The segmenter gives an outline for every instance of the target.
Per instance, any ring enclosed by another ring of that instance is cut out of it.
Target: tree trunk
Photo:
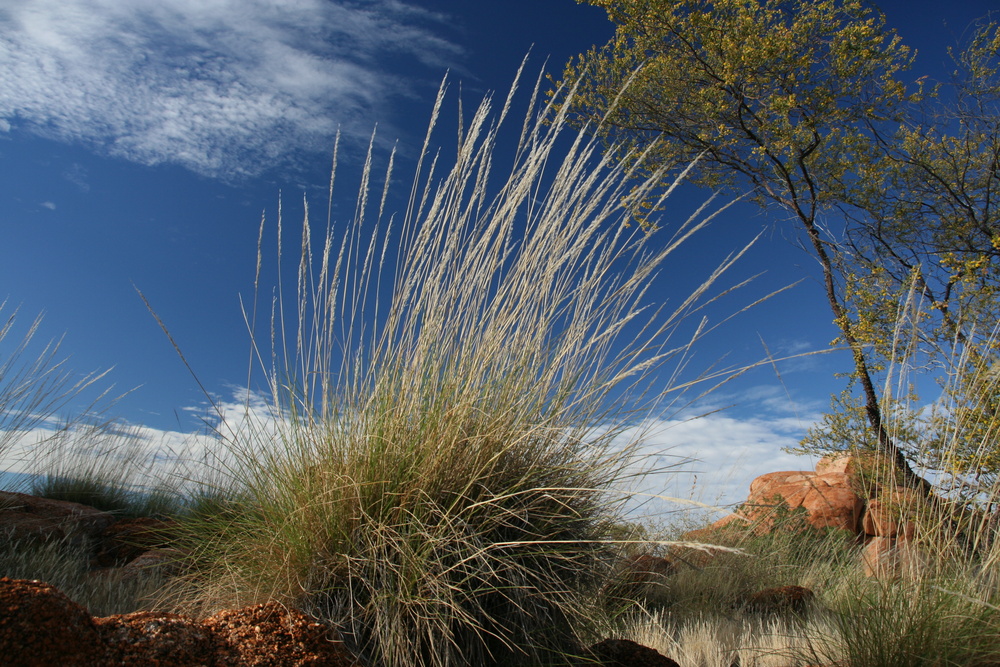
[[[904,485],[918,490],[926,496],[931,496],[932,488],[929,482],[914,472],[903,454],[889,433],[885,425],[879,399],[865,357],[863,347],[854,335],[852,326],[846,310],[837,295],[833,265],[815,221],[812,217],[797,207],[796,213],[803,223],[822,268],[824,279],[824,286],[828,302],[835,317],[835,321],[852,353],[855,370],[855,376],[861,385],[865,398],[865,411],[869,425],[876,435],[879,449],[894,462],[895,466],[901,473]]]

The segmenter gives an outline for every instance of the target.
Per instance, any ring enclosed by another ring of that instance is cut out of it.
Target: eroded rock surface
[[[225,645],[219,655],[218,666],[291,667],[354,667],[358,664],[340,642],[330,628],[313,620],[294,609],[287,609],[274,601],[238,610],[223,611],[205,620],[203,626]]]
[[[235,610],[222,611],[200,622],[181,615],[152,612],[140,612],[94,619],[85,610],[52,586],[40,582],[0,578],[0,663],[6,667],[246,667],[360,667],[352,655],[337,639],[334,630],[298,612],[273,602]]]
[[[92,667],[106,665],[105,648],[95,622],[86,611],[53,586],[37,581],[18,580],[1,577],[0,582],[0,663],[9,667]]]

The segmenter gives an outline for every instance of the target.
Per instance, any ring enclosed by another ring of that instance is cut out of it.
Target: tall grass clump
[[[681,326],[735,255],[669,311],[661,308],[665,295],[649,293],[651,278],[684,240],[707,222],[691,218],[657,249],[629,219],[635,201],[663,202],[662,173],[643,179],[603,157],[600,143],[568,128],[562,114],[540,101],[537,83],[507,169],[499,166],[502,129],[509,120],[514,88],[496,114],[489,96],[459,128],[455,165],[445,170],[430,148],[445,90],[442,85],[402,215],[389,215],[393,155],[379,189],[370,147],[352,219],[328,224],[318,239],[305,212],[295,290],[276,289],[269,336],[256,334],[257,299],[248,310],[254,357],[267,378],[266,408],[250,396],[244,420],[219,424],[229,496],[188,523],[191,569],[172,599],[178,607],[202,612],[271,598],[302,606],[339,626],[346,643],[371,664],[388,666],[527,665],[560,664],[575,650],[577,625],[587,616],[587,598],[619,553],[613,539],[627,497],[616,490],[634,473],[633,446],[617,436],[658,399],[641,391],[670,359],[681,366],[691,345],[706,328],[696,322],[680,341]],[[278,211],[279,265],[283,221]]]

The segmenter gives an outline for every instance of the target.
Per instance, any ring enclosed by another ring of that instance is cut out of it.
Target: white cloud
[[[669,420],[658,423],[650,432],[643,447],[648,452],[663,452],[672,457],[681,457],[691,462],[681,467],[672,485],[676,489],[695,487],[704,502],[728,504],[745,500],[751,479],[765,473],[780,470],[812,469],[816,462],[809,458],[785,453],[783,449],[797,445],[805,430],[805,425],[796,419],[782,418],[763,418],[743,420],[721,415],[710,415],[688,421]]]
[[[652,472],[627,491],[639,493],[629,507],[632,514],[668,523],[678,520],[677,512],[690,511],[696,520],[720,518],[727,508],[746,499],[751,480],[760,475],[781,470],[808,470],[815,467],[816,457],[789,455],[781,449],[795,446],[817,414],[805,418],[762,410],[759,417],[739,418],[720,413],[694,418],[651,419],[619,434],[616,441],[622,444],[639,441],[637,467]],[[210,479],[210,469],[225,465],[227,450],[218,436],[201,433],[186,433],[125,425],[122,430],[132,446],[143,453],[133,460],[143,462],[144,473],[132,481],[145,486],[162,477],[176,474],[187,479]],[[263,449],[280,441],[280,425],[264,397],[235,388],[230,399],[217,402],[209,420],[229,441],[260,449],[241,453],[241,457],[251,455],[259,460],[268,453]],[[39,451],[51,450],[52,441],[41,447],[37,444],[53,435],[57,426],[51,424],[23,434],[5,455],[0,451],[0,472],[37,472]],[[676,500],[700,503],[719,509],[713,510]],[[57,461],[67,458],[57,452]]]
[[[55,210],[57,207],[55,203],[49,201],[45,201],[40,204],[40,206],[49,210]]]
[[[421,64],[434,81],[460,50],[427,27],[442,23],[444,17],[394,0],[374,0],[364,3],[336,0],[36,0],[7,3],[0,10],[0,131],[12,125],[56,140],[82,142],[106,153],[147,165],[174,163],[209,176],[229,178],[255,174],[302,151],[329,152],[336,127],[365,136],[391,101],[413,94],[412,84],[405,77],[385,71],[388,57]]]
[[[778,388],[752,387],[741,393],[745,404],[749,402],[756,416],[730,415],[723,411],[697,416],[692,412],[667,418],[649,420],[619,435],[619,443],[638,441],[643,465],[654,472],[629,489],[640,493],[632,504],[634,515],[664,516],[693,507],[671,500],[693,501],[721,509],[714,513],[694,505],[693,512],[696,516],[710,515],[715,518],[722,516],[725,509],[746,500],[750,483],[758,475],[781,470],[808,470],[815,467],[816,457],[792,455],[782,451],[797,445],[807,430],[820,416],[817,411],[798,404],[787,397],[784,402],[777,400]]]
[[[84,422],[67,425],[52,419],[26,432],[0,432],[0,473],[28,475],[97,469],[104,471],[101,477],[119,480],[139,488],[153,488],[163,481],[181,488],[193,480],[211,481],[232,462],[233,451],[226,443],[238,443],[242,446],[259,447],[279,442],[279,428],[266,401],[261,396],[235,390],[231,399],[217,402],[208,420],[215,433],[172,431],[119,422],[114,427]],[[253,455],[257,450],[242,453]]]

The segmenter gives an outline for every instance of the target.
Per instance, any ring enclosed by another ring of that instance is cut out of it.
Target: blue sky
[[[43,337],[65,336],[63,350],[79,373],[114,368],[108,377],[118,391],[132,390],[115,409],[125,419],[155,432],[196,432],[204,396],[135,292],[142,289],[208,390],[226,399],[245,381],[249,343],[238,300],[252,293],[258,227],[262,214],[273,221],[280,195],[289,221],[300,218],[303,194],[316,206],[324,206],[332,145],[338,127],[344,136],[345,174],[357,171],[374,124],[384,151],[397,141],[403,165],[419,148],[438,84],[446,71],[469,108],[488,90],[506,91],[524,55],[531,49],[530,71],[559,71],[568,58],[608,39],[614,31],[602,10],[568,0],[372,0],[354,3],[336,0],[14,0],[0,4],[0,296],[21,307],[23,322],[44,310]],[[818,284],[815,264],[781,220],[747,206],[735,208],[677,260],[657,288],[665,300],[680,298],[696,273],[760,232],[764,234],[733,279],[767,271],[749,290],[719,305],[716,320],[784,284],[802,283],[720,328],[698,351],[702,366],[728,354],[725,364],[753,363],[769,350],[778,355],[823,349],[836,334]],[[844,355],[832,354],[783,364],[780,379],[770,369],[754,372],[717,392],[703,408],[734,406],[698,422],[678,424],[654,437],[650,447],[674,445],[679,453],[698,456],[699,484],[707,501],[727,487],[738,500],[752,474],[810,465],[781,454],[781,446],[794,444],[841,386],[832,373],[849,369]],[[946,50],[975,19],[998,7],[996,0],[893,0],[880,3],[891,25],[920,53],[914,75],[945,76]],[[664,213],[664,223],[685,216],[702,195],[688,192]],[[670,480],[685,495],[689,476]],[[351,197],[334,208],[349,213]]]

